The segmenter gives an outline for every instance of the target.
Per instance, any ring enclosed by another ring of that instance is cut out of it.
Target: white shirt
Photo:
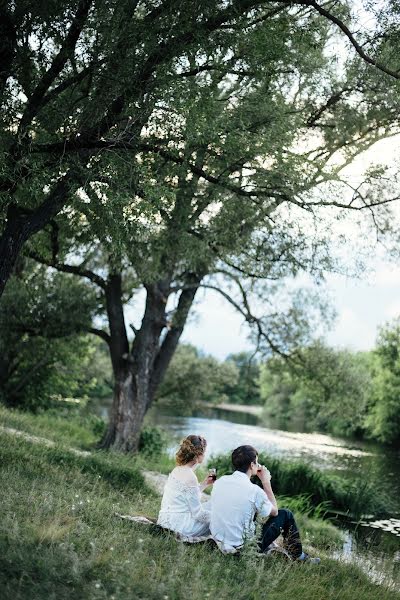
[[[263,517],[268,517],[273,507],[264,490],[252,483],[247,475],[239,471],[235,471],[232,475],[223,476],[214,483],[211,496],[211,515],[210,528],[213,538],[222,545],[225,551],[229,551],[243,544],[246,539],[254,536],[255,530],[254,518],[256,513]]]

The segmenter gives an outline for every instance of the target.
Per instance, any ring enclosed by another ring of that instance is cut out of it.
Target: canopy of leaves
[[[84,374],[84,366],[89,360],[89,339],[83,335],[90,327],[96,304],[92,291],[80,281],[72,276],[49,273],[46,269],[28,263],[21,272],[10,280],[0,306],[0,345],[2,349],[0,359],[0,395],[2,400],[10,405],[36,409],[48,405],[52,397],[59,395],[71,396],[79,389],[84,392],[91,386],[88,380],[83,386]]]

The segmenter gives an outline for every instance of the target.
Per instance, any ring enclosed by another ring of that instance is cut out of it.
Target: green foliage
[[[382,327],[379,332],[375,353],[376,360],[370,411],[366,419],[366,424],[369,434],[373,437],[383,442],[400,444],[400,404],[399,400],[400,392],[400,319],[398,318]]]
[[[225,402],[240,404],[257,404],[261,402],[259,392],[259,366],[257,362],[250,361],[250,353],[240,353],[228,356],[226,360],[222,362],[211,356],[205,355],[193,346],[186,344],[180,344],[173,358],[157,394],[157,399],[160,404],[173,407],[182,413],[189,412],[198,405],[205,403],[212,403],[216,404]]]
[[[259,458],[260,463],[266,465],[272,474],[272,483],[274,491],[279,495],[304,498],[306,496],[310,504],[317,512],[318,517],[322,509],[358,517],[369,513],[386,515],[390,513],[391,508],[389,499],[377,490],[370,482],[363,479],[357,479],[348,480],[319,470],[303,462],[280,459],[271,457],[260,451]],[[221,455],[212,458],[212,463],[217,469],[219,476],[232,473],[231,455]],[[255,483],[260,483],[258,478],[255,478]]]
[[[336,350],[318,342],[299,351],[296,362],[291,363],[278,358],[272,358],[261,366],[260,383],[260,395],[265,404],[265,413],[275,418],[282,427],[292,423],[297,423],[305,430],[315,429],[329,432],[337,435],[358,436],[375,439],[385,443],[396,444],[400,443],[400,405],[398,400],[400,392],[400,321],[396,319],[380,329],[375,349],[371,352],[355,353],[348,350]]]
[[[195,406],[205,402],[216,403],[226,401],[230,398],[226,393],[228,386],[233,386],[238,383],[238,370],[235,364],[231,362],[220,362],[212,356],[203,355],[200,351],[193,346],[186,344],[181,344],[176,351],[157,394],[158,401],[164,405],[172,406],[182,412],[191,411]]]
[[[19,274],[10,280],[0,305],[0,344],[2,348],[0,359],[0,400],[12,406],[20,406],[33,410],[50,405],[54,397],[61,396],[73,396],[76,392],[87,393],[93,383],[85,376],[85,370],[90,360],[90,345],[88,337],[83,334],[89,329],[96,304],[92,290],[82,282],[72,276],[56,273],[50,273],[48,269],[36,266],[28,262]]]
[[[146,426],[142,428],[140,435],[139,450],[143,455],[148,457],[159,456],[162,454],[165,449],[166,443],[166,435],[160,428],[152,426]]]
[[[79,387],[76,392],[77,397],[87,396],[91,398],[98,399],[111,398],[113,394],[113,376],[109,350],[106,343],[97,336],[91,336],[89,342],[87,359],[81,365],[81,371],[78,375]]]
[[[299,351],[296,358],[296,362],[290,363],[279,358],[274,358],[262,365],[260,380],[261,396],[265,403],[265,410],[268,415],[276,417],[280,423],[300,422],[305,430],[317,429],[338,435],[359,435],[365,433],[365,420],[372,382],[371,366],[373,357],[367,353],[353,353],[347,350],[335,350],[318,341]]]
[[[242,353],[232,354],[227,357],[226,362],[236,365],[238,372],[238,377],[237,381],[229,382],[224,391],[227,396],[228,402],[246,405],[255,405],[263,403],[260,395],[259,384],[260,369],[259,364],[251,355],[251,353],[241,352]]]

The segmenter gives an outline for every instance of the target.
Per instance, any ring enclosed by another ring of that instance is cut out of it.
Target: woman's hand
[[[202,488],[203,489],[204,489],[210,485],[212,485],[214,484],[214,480],[212,476],[208,475],[200,485]]]

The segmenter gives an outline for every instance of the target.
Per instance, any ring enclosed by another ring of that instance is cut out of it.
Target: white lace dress
[[[178,533],[185,538],[208,536],[210,535],[209,522],[210,524],[210,502],[201,502],[201,491],[196,477],[193,472],[184,471],[185,467],[176,467],[171,473],[168,478],[165,486],[161,504],[161,508],[158,517],[157,523],[162,526]]]

